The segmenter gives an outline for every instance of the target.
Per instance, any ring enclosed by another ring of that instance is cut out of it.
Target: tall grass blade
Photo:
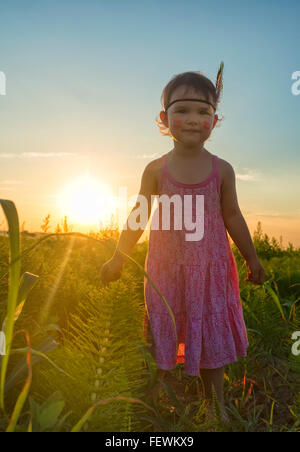
[[[20,315],[22,311],[24,304],[29,293],[36,283],[39,276],[26,272],[21,277],[19,292],[18,295],[17,306],[14,315],[14,322],[16,322]],[[6,316],[3,323],[2,328],[4,332],[6,328],[7,316]]]
[[[40,357],[46,360],[55,368],[60,372],[64,374],[69,377],[69,378],[74,379],[74,378],[58,366],[46,355],[40,351],[35,349],[32,349],[31,347],[31,354],[34,356]],[[11,349],[11,354],[20,354],[27,353],[28,349],[26,348],[21,348],[19,349]],[[7,383],[10,383],[10,380],[8,379]],[[5,387],[5,391],[7,391],[7,387]],[[36,363],[38,361],[37,359]]]
[[[30,416],[29,424],[28,425],[27,432],[32,433],[32,419]]]
[[[272,403],[272,405],[270,415],[270,420],[269,422],[270,426],[270,430],[268,430],[272,432],[273,428],[272,429],[273,425],[273,417],[274,413],[275,399]]]
[[[6,330],[5,334],[6,338],[6,353],[2,359],[0,383],[0,409],[5,410],[4,403],[4,394],[5,380],[11,346],[14,324],[14,317],[18,298],[20,273],[21,262],[19,261],[9,267],[9,283],[8,300],[7,313]],[[9,260],[10,262],[20,254],[20,245],[19,222],[17,211],[15,205],[12,201],[0,199],[0,203],[7,219],[9,231]]]
[[[26,340],[28,345],[27,358],[26,360],[28,368],[28,375],[24,386],[18,398],[14,408],[13,413],[11,417],[10,422],[5,432],[14,432],[17,424],[18,419],[28,395],[31,384],[32,378],[31,352],[30,349],[30,341],[28,332],[25,330],[21,330],[17,332],[25,332]]]
[[[286,320],[283,309],[280,302],[278,295],[276,294],[272,288],[266,285],[266,287],[265,285],[267,291],[271,296],[272,298],[279,310],[282,318],[285,322]]]

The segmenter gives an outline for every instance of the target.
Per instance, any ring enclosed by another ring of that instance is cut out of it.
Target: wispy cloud
[[[0,192],[7,191],[11,192],[15,192],[15,188],[12,186],[19,185],[23,184],[23,181],[19,180],[0,180]]]
[[[0,184],[12,185],[16,185],[21,184],[24,182],[20,180],[0,180]]]
[[[50,153],[30,152],[26,152],[22,153],[18,153],[20,154],[14,153],[0,153],[0,158],[10,159],[17,158],[40,158],[38,157],[44,158],[63,157],[70,156],[74,156],[78,154],[74,153],[63,152],[59,153]]]
[[[21,155],[27,158],[41,157],[44,158],[54,157],[58,157],[73,156],[77,154],[75,153],[40,153],[32,152],[30,153],[24,153]]]
[[[236,173],[236,178],[239,180],[246,181],[250,181],[250,182],[262,180],[262,175],[260,172],[250,169],[245,168],[246,173]]]
[[[288,213],[283,212],[279,212],[261,213],[257,213],[251,212],[251,215],[260,218],[260,217],[265,218],[271,218],[289,220],[300,220],[300,212],[294,211],[292,213],[286,212]]]
[[[158,158],[159,156],[158,152],[153,154],[144,154],[134,155],[130,156],[133,158],[142,159],[147,159]]]

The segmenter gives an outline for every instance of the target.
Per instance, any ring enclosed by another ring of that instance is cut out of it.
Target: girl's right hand
[[[118,280],[121,276],[122,271],[123,267],[123,262],[121,258],[116,255],[110,259],[110,260],[103,264],[100,271],[100,278],[103,284],[106,286],[112,281],[114,281]]]

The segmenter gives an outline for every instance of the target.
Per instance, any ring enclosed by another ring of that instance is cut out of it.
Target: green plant
[[[29,415],[30,413],[29,429],[33,432],[45,432],[47,431],[60,432],[64,426],[67,419],[71,414],[71,411],[62,416],[61,415],[65,405],[62,395],[61,391],[57,391],[51,395],[40,405],[32,396],[29,396],[30,410]]]
[[[9,242],[10,248],[9,261],[9,282],[8,299],[6,309],[6,315],[3,322],[2,329],[5,339],[5,353],[1,359],[0,368],[1,373],[0,378],[0,410],[7,421],[8,415],[5,410],[4,397],[7,389],[6,384],[7,368],[10,355],[14,353],[19,353],[26,354],[26,364],[28,368],[28,374],[23,388],[18,397],[8,424],[7,431],[14,431],[17,425],[18,420],[28,395],[32,377],[32,365],[31,360],[32,352],[44,358],[51,362],[42,351],[31,349],[29,336],[27,330],[20,330],[14,333],[14,326],[20,315],[28,295],[36,283],[38,276],[25,272],[20,279],[20,240],[18,215],[14,204],[12,201],[0,199],[0,203],[5,213],[9,228]],[[20,332],[24,332],[27,343],[27,348],[15,350],[11,348],[13,337]],[[13,381],[13,375],[9,375],[10,385]]]

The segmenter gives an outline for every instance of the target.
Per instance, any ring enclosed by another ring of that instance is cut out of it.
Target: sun
[[[59,196],[59,207],[63,215],[68,217],[69,222],[75,222],[82,225],[94,225],[102,222],[104,225],[109,223],[112,214],[116,215],[116,198],[113,194],[109,186],[93,178],[88,174],[87,174],[77,179],[69,182],[62,190]]]

